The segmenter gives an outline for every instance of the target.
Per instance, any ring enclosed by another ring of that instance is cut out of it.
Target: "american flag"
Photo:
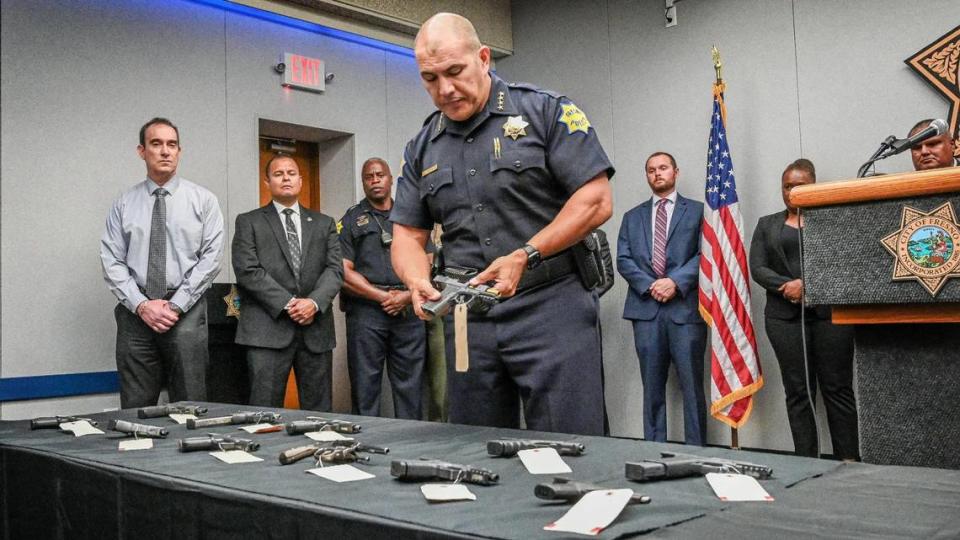
[[[711,415],[734,428],[739,428],[746,422],[752,409],[752,397],[763,385],[751,310],[749,272],[734,172],[725,129],[724,82],[718,81],[714,86],[713,112],[707,157],[705,200],[701,244],[702,251],[699,276],[699,296],[700,312],[710,328],[711,368]]]

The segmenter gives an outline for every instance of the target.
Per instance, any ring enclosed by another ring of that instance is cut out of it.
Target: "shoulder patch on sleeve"
[[[588,133],[591,125],[585,114],[573,103],[561,103],[561,110],[558,122],[566,125],[569,134],[580,131]]]
[[[336,228],[338,236],[341,232],[343,228],[342,220],[338,220],[336,223]]]

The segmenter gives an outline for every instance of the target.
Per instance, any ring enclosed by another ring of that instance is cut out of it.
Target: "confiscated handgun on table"
[[[487,453],[492,456],[499,457],[511,457],[516,455],[521,450],[540,448],[553,448],[561,455],[578,456],[584,453],[585,447],[582,443],[546,440],[506,439],[496,439],[487,442]]]
[[[588,493],[593,491],[614,489],[581,482],[576,482],[564,477],[555,477],[552,483],[541,483],[536,485],[534,491],[535,496],[541,499],[548,500],[560,500],[569,503],[575,502]],[[627,504],[648,504],[652,499],[648,496],[634,493]]]
[[[167,416],[171,414],[187,414],[197,416],[201,416],[209,410],[205,407],[186,405],[158,405],[160,406],[145,407],[138,409],[137,414],[139,419],[155,418]]]
[[[364,462],[369,461],[369,457],[357,455],[362,453],[389,454],[389,448],[363,444],[351,439],[343,439],[343,440],[325,441],[287,449],[279,455],[279,462],[283,465],[291,464],[310,456],[327,463],[339,463],[360,461]]]
[[[55,429],[59,428],[60,424],[64,423],[82,421],[87,421],[91,426],[96,426],[97,422],[89,418],[85,418],[73,416],[53,416],[49,417],[40,417],[32,419],[30,423],[31,430],[44,429]]]
[[[731,473],[747,475],[759,479],[769,479],[774,471],[768,466],[716,457],[707,457],[667,452],[661,452],[661,459],[647,459],[637,462],[626,462],[625,467],[626,478],[636,481],[652,481],[702,475],[709,473]]]
[[[362,430],[362,426],[350,421],[334,419],[325,419],[318,417],[308,417],[307,420],[289,422],[285,426],[286,430],[289,435],[295,435],[320,431],[334,431],[340,433],[354,434],[358,433]]]
[[[409,481],[445,480],[483,485],[492,485],[498,483],[499,475],[487,469],[468,465],[457,464],[422,458],[421,460],[395,460],[391,462],[391,475],[400,480]]]
[[[108,429],[129,435],[150,437],[151,438],[166,438],[169,433],[167,429],[162,427],[143,424],[116,419],[108,421]]]
[[[440,300],[423,302],[420,306],[424,312],[432,317],[445,315],[455,304],[465,304],[470,311],[481,313],[485,312],[501,300],[499,290],[487,285],[470,285],[455,278],[442,274],[434,277],[433,281],[435,285],[442,287]]]
[[[229,416],[199,419],[188,419],[186,423],[188,429],[194,429],[217,426],[228,425],[254,424],[265,423],[277,423],[283,418],[279,413],[260,411],[258,412],[239,412]]]
[[[259,450],[260,444],[251,440],[233,437],[228,435],[223,436],[214,434],[210,434],[205,437],[193,437],[178,439],[177,443],[178,449],[182,452],[201,451],[206,450],[221,451],[240,450],[248,452]]]

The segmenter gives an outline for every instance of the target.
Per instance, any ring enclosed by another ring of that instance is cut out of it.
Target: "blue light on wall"
[[[409,57],[414,57],[413,50],[409,48],[337,29],[240,4],[225,0],[186,0],[191,2],[208,6],[270,22],[326,36],[343,41],[354,43]]]

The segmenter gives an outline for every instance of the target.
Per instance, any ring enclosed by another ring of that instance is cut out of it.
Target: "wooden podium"
[[[790,195],[791,202],[801,209],[804,217],[803,250],[805,305],[831,305],[834,323],[855,325],[855,386],[857,392],[861,455],[864,462],[960,469],[960,167],[796,187]]]

